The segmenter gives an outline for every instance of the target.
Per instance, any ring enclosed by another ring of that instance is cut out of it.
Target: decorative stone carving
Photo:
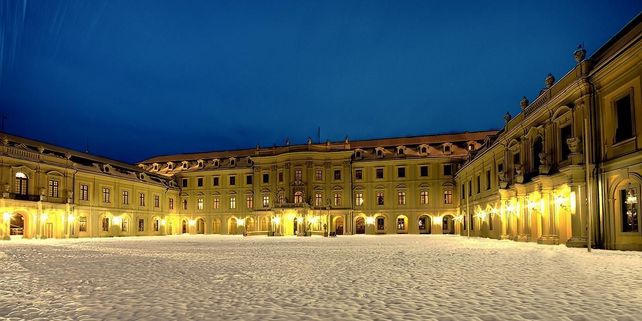
[[[46,149],[42,146],[38,146],[38,152],[41,154],[43,154],[45,150]]]
[[[512,115],[508,112],[506,112],[506,113],[503,117],[503,118],[505,122],[506,125],[512,118]]]
[[[520,184],[524,182],[523,167],[523,165],[521,164],[516,164],[514,165],[515,173],[515,182]]]
[[[522,110],[522,111],[526,109],[527,108],[529,104],[529,99],[528,101],[527,97],[523,96],[520,102],[520,106]]]
[[[576,61],[578,63],[582,62],[585,58],[586,54],[586,51],[581,44],[580,44],[573,54]]]
[[[583,163],[583,159],[582,148],[581,138],[577,137],[571,137],[566,140],[566,142],[570,150],[569,159],[571,162],[571,164],[575,164],[574,165]]]
[[[547,153],[543,152],[540,152],[538,156],[540,161],[539,172],[539,174],[544,175],[548,175],[550,171],[551,167],[551,162],[550,157]]]
[[[509,183],[508,179],[505,172],[504,171],[500,171],[498,174],[499,180],[499,185],[500,189],[505,189],[508,187]]]
[[[555,78],[550,72],[545,79],[545,82],[546,88],[551,88],[555,82]]]
[[[3,145],[7,146],[9,144],[9,140],[7,136],[4,136],[2,139],[2,141]]]

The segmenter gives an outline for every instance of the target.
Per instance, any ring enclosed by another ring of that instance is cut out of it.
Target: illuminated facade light
[[[281,221],[281,218],[277,216],[278,217],[273,217],[272,219],[272,223],[276,224],[274,225],[279,225]]]
[[[366,218],[366,224],[370,225],[374,225],[375,221],[375,218],[371,216],[367,217]]]
[[[113,224],[116,225],[121,225],[122,223],[122,217],[118,216],[114,216],[113,219]]]
[[[6,211],[3,215],[3,220],[5,221],[9,221],[11,217],[11,213],[7,212]]]

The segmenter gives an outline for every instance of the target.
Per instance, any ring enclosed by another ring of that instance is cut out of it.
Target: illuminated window
[[[143,220],[142,218],[138,220],[138,232],[144,232],[144,228],[145,224],[144,223],[144,218]]]
[[[122,199],[123,205],[128,205],[129,203],[129,195],[128,191],[123,191],[122,194]]]
[[[398,193],[398,205],[405,205],[406,203],[406,193],[401,191],[399,192]]]
[[[384,205],[384,192],[377,192],[376,197],[377,201],[377,205],[381,205],[380,206]]]
[[[452,204],[452,190],[446,190],[443,192],[444,198],[444,204]]]
[[[173,198],[169,198],[168,205],[169,203],[169,209],[172,210],[174,209],[174,200]]]
[[[363,200],[363,193],[360,192],[355,194],[355,202],[356,206],[360,206],[362,205],[364,201]]]
[[[341,206],[342,203],[341,194],[340,192],[336,192],[335,194],[334,192],[334,205],[337,206]]]
[[[279,191],[278,194],[278,203],[280,204],[284,204],[285,202],[285,196],[283,191]]]
[[[202,198],[198,198],[197,202],[197,206],[198,210],[203,210],[204,208],[204,199]]]
[[[315,196],[315,206],[322,206],[323,204],[323,198],[321,193],[316,193]]]
[[[299,203],[303,203],[303,193],[299,191],[298,191],[294,193],[294,203],[301,204]]]
[[[378,232],[379,231],[381,231],[385,230],[385,218],[383,217],[377,217],[376,223]]]
[[[319,181],[323,180],[323,170],[319,168],[315,170],[315,180]]]
[[[246,208],[250,209],[253,208],[253,196],[251,195],[247,195],[246,198]]]
[[[106,203],[110,203],[110,189],[107,187],[103,187],[103,202]]]
[[[420,202],[423,206],[424,205],[428,204],[429,196],[427,191],[421,191],[420,194]]]
[[[102,231],[104,232],[108,232],[110,227],[110,221],[108,217],[103,217],[102,222]]]
[[[88,185],[86,185],[82,184],[81,186],[80,184],[80,200],[84,201],[88,201],[89,199],[88,189]]]
[[[154,207],[156,208],[160,208],[160,199],[159,195],[154,195]]]
[[[620,203],[621,207],[622,227],[622,232],[639,232],[638,203],[638,199],[637,194],[635,189],[630,188],[628,189],[624,189],[620,191]]]
[[[235,209],[236,207],[236,200],[235,196],[231,196],[229,200],[230,202],[230,209]]]
[[[139,193],[139,206],[145,206],[145,194],[143,193]]]
[[[60,197],[59,196],[59,181],[57,180],[55,180],[51,179],[53,180],[49,180],[48,193],[49,197],[56,198]]]
[[[215,209],[219,209],[220,207],[220,200],[219,196],[214,196],[213,201],[213,208]]]
[[[263,206],[264,208],[268,208],[269,206],[269,197],[268,195],[264,195],[263,198]]]
[[[404,231],[405,229],[405,219],[403,218],[398,218],[397,221],[397,230],[400,231]]]

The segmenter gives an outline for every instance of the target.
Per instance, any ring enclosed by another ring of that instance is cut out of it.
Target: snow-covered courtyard
[[[165,320],[169,319],[192,320],[214,319],[277,320],[390,320],[642,320],[642,252],[595,251],[588,253],[583,249],[441,235],[347,236],[332,238],[209,236],[185,236],[57,240],[20,240],[0,243],[0,320]]]

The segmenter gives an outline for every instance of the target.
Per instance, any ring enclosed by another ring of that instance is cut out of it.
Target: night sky
[[[321,140],[360,139],[501,128],[505,111],[517,114],[522,95],[532,100],[544,85],[544,79],[549,71],[559,78],[574,66],[572,51],[582,42],[590,55],[642,10],[642,1],[510,1],[489,5],[482,1],[286,1],[32,0],[0,0],[0,105],[7,132],[81,150],[133,163],[153,155],[281,145],[288,136],[293,143],[304,143],[309,135],[316,141],[317,127],[321,127]]]

